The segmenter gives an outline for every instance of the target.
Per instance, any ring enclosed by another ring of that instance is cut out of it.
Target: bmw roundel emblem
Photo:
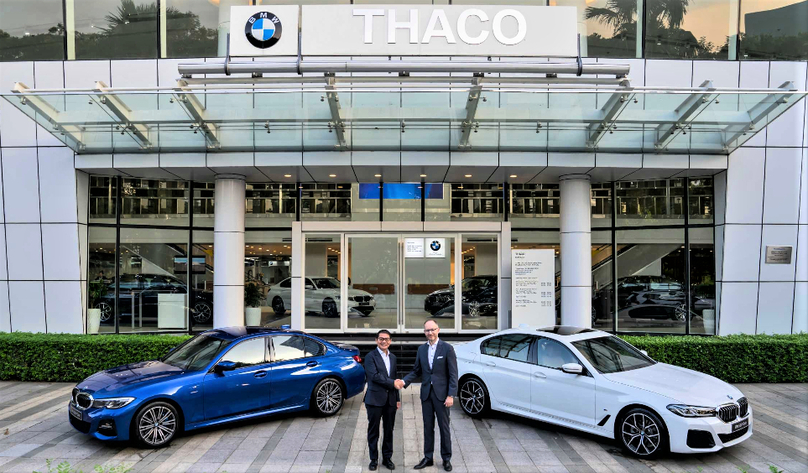
[[[258,48],[265,49],[273,46],[280,40],[282,32],[282,25],[280,20],[277,16],[270,12],[258,12],[249,18],[245,26],[245,36],[252,45]]]
[[[437,241],[432,241],[430,245],[430,247],[433,251],[437,251],[440,250],[441,246],[439,242]]]

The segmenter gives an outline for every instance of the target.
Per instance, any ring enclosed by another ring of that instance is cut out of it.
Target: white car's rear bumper
[[[753,415],[751,405],[747,417],[735,421],[731,423],[726,423],[716,417],[688,418],[679,416],[668,411],[663,416],[670,435],[670,451],[677,453],[687,453],[714,452],[737,444],[751,437],[753,428]],[[748,419],[748,427],[732,433],[732,425]],[[712,437],[712,446],[709,446],[708,435]]]

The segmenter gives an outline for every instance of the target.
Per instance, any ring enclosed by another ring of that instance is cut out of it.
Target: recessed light
[[[375,174],[374,176],[377,178],[382,177],[382,175],[380,174]]]
[[[517,175],[513,174],[508,177],[512,178],[517,178]]]
[[[466,174],[465,176],[466,178],[470,178],[473,176],[470,174]]]
[[[290,174],[285,174],[284,177],[286,178],[290,178],[293,176]]]
[[[428,176],[425,174],[420,174],[420,177],[424,178]]]
[[[329,177],[334,178],[336,177],[336,174],[329,174]]]

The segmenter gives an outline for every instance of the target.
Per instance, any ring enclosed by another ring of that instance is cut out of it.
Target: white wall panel
[[[6,237],[9,280],[43,280],[40,224],[6,224]]]
[[[740,62],[736,61],[693,61],[693,74],[692,85],[695,87],[707,80],[711,80],[714,87],[727,88],[738,88],[739,82]]]
[[[760,278],[760,282],[769,281],[794,281],[796,259],[796,255],[792,249],[791,264],[765,264],[765,257],[766,246],[790,246],[795,250],[797,243],[797,225],[764,225],[760,259],[761,263]]]
[[[6,256],[6,250],[5,225],[0,225],[0,280],[7,280],[8,276]]]
[[[61,148],[39,148],[39,173],[41,193],[41,218],[43,222],[76,222],[78,217],[76,195],[76,179],[70,178],[75,174],[74,163],[74,154],[71,149],[65,147]]]
[[[9,308],[8,291],[8,281],[0,281],[0,332],[11,332],[11,324]]]
[[[83,333],[81,285],[80,281],[46,281],[45,286],[45,293],[47,324],[48,333]]]
[[[25,114],[4,99],[0,99],[0,147],[15,147],[36,146],[36,123]],[[4,62],[0,67],[0,89],[5,93],[9,92],[16,82],[21,82],[30,88],[34,88],[34,69],[33,62]]]
[[[725,335],[741,333],[750,334],[754,334],[756,327],[758,283],[726,283],[722,283],[721,294],[721,299],[719,335]]]
[[[724,233],[724,260],[723,281],[741,282],[757,281],[759,274],[761,225],[726,225]]]
[[[799,333],[804,332],[808,333],[808,282],[797,282],[795,286],[794,307],[792,329],[792,333]],[[0,290],[2,290],[2,286],[0,286]],[[0,314],[2,310],[0,307]]]
[[[687,60],[646,60],[645,69],[645,86],[678,87],[691,87],[693,61]]]
[[[111,86],[110,71],[110,60],[98,60],[96,61],[67,61],[64,63],[65,83],[65,88],[90,88],[94,87],[96,81],[101,81]]]
[[[765,150],[760,148],[741,148],[730,154],[727,174],[726,223],[762,223],[763,193],[765,154]]]
[[[715,239],[714,243],[715,253],[716,275],[716,281],[723,281],[724,253],[724,240],[725,226],[720,225],[715,227],[714,237]]]
[[[78,224],[42,224],[42,238],[44,265],[44,280],[81,280],[80,269]]]
[[[89,174],[82,171],[75,170],[74,172],[76,177],[75,181],[76,183],[77,219],[79,223],[86,224],[88,223],[89,204]]]
[[[808,282],[808,226],[804,225],[798,225],[798,231],[797,248],[795,248],[796,255],[792,256],[796,259],[795,281],[799,281]]]
[[[111,60],[111,86],[116,88],[125,87],[153,87],[158,85],[157,68],[157,59],[144,59],[142,60]],[[123,98],[124,102],[127,99]]]
[[[757,333],[778,334],[786,334],[791,333],[792,325],[792,314],[794,298],[794,282],[761,282],[759,289],[758,313],[757,326]]]
[[[42,281],[9,281],[9,293],[12,331],[35,332],[46,333],[46,327],[44,301],[44,289]]]
[[[2,162],[4,187],[5,221],[17,223],[24,222],[39,222],[40,216],[39,190],[37,158],[37,148],[3,148],[2,153]]]
[[[801,100],[767,126],[767,146],[793,146],[798,147],[802,146],[805,123],[805,100]],[[806,68],[807,62],[771,62],[769,87],[778,87],[786,81],[793,81],[798,90],[805,90]]]
[[[720,225],[725,223],[726,201],[727,172],[725,171],[715,175],[713,180],[714,186],[714,198],[715,206],[714,204],[715,224]]]
[[[801,180],[800,189],[800,200],[799,223],[802,224],[808,224],[808,148],[804,148],[802,151]],[[807,131],[805,135],[808,135]]]
[[[802,156],[803,152],[800,148],[767,148],[766,153],[765,180],[764,207],[763,220],[764,224],[794,224],[798,222],[800,199],[800,176]]]

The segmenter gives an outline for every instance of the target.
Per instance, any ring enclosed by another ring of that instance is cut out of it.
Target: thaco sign
[[[231,7],[231,56],[297,55],[295,27],[299,19],[301,26],[301,54],[319,56],[531,56],[573,57],[577,55],[576,7],[417,5],[309,5],[300,7],[300,16],[288,10],[297,6]]]

